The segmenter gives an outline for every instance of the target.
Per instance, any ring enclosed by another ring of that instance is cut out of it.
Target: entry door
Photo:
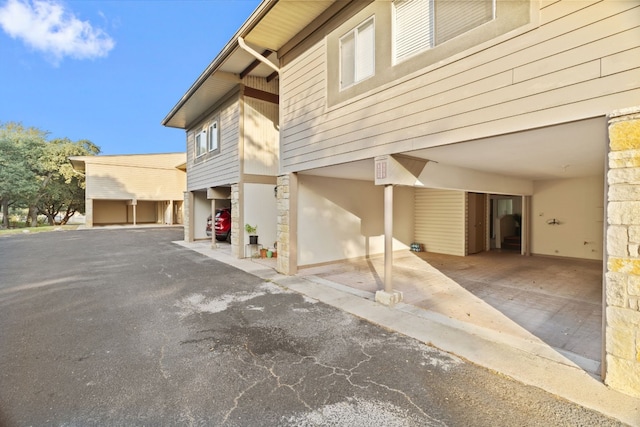
[[[485,250],[486,222],[486,195],[478,193],[468,193],[467,197],[468,205],[468,220],[467,224],[468,246],[468,254],[472,254],[481,252]]]

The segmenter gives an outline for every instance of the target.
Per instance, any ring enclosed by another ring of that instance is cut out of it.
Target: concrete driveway
[[[89,230],[0,237],[0,426],[182,425],[281,426],[329,425],[372,426],[623,425],[617,421],[558,398],[535,387],[520,384],[431,347],[172,243],[182,238],[181,228]]]

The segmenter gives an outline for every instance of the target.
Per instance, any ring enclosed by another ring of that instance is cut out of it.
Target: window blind
[[[440,44],[493,19],[494,17],[494,0],[436,0],[435,5],[435,44]],[[422,2],[418,0],[418,3]]]
[[[346,87],[352,85],[355,81],[355,32],[351,32],[341,39],[340,47],[341,63],[340,62],[341,70],[341,87]]]
[[[373,20],[369,20],[358,28],[356,36],[355,80],[359,81],[374,74],[375,59],[374,61],[375,42],[374,25]]]
[[[431,10],[432,0],[394,0],[395,28],[395,58],[396,62],[413,55],[422,50],[432,47],[433,42],[432,31],[432,17]]]

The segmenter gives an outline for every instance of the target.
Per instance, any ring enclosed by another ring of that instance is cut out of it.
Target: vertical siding
[[[379,155],[412,150],[604,115],[616,109],[636,105],[640,96],[640,55],[640,5],[633,1],[578,2],[566,0],[546,5],[540,12],[540,26],[484,47],[458,54],[455,61],[445,60],[380,86],[340,104],[327,105],[327,85],[339,82],[326,82],[327,55],[332,53],[324,40],[310,47],[296,58],[289,59],[281,74],[283,115],[281,161],[283,170],[289,172],[373,157]],[[380,25],[376,28],[378,38],[391,38],[390,29]],[[375,71],[392,73],[390,66]]]
[[[243,84],[249,87],[271,93],[278,94],[279,90],[279,80],[277,77],[272,80],[268,82],[265,78],[253,76],[246,76],[242,81]]]
[[[244,173],[251,174],[277,176],[279,167],[279,158],[278,105],[268,102],[248,97],[244,97],[245,102],[244,111]]]
[[[234,183],[239,181],[239,102],[236,96],[232,101],[228,102],[202,122],[187,132],[187,159],[188,163],[187,170],[187,187],[190,191]],[[220,137],[220,154],[207,158],[203,161],[196,161],[194,154],[194,134],[202,130],[202,125],[219,115]]]
[[[423,244],[426,251],[447,254],[465,256],[465,193],[459,191],[441,190],[417,188],[415,192],[415,204],[414,208],[415,222],[414,241]]]

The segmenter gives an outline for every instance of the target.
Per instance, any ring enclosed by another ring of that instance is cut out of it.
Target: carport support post
[[[385,234],[384,273],[384,291],[388,293],[393,293],[392,284],[393,246],[393,185],[386,185],[384,188],[384,230]]]
[[[375,299],[378,302],[387,305],[392,305],[401,301],[403,296],[401,292],[393,290],[392,281],[393,249],[393,184],[386,184],[384,187],[384,224],[385,242],[384,265],[384,290],[380,290],[376,292]]]

